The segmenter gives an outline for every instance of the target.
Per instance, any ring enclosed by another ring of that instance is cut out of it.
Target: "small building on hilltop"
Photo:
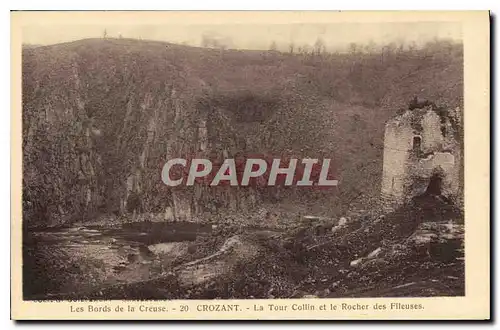
[[[445,196],[458,206],[463,207],[463,131],[461,109],[447,109],[439,108],[427,101],[419,104],[411,104],[408,110],[387,122],[385,127],[382,190],[382,197],[386,205],[390,207],[395,207],[404,203],[415,197],[426,193],[436,195]]]

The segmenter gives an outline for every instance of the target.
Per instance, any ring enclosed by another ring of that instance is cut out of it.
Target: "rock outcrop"
[[[44,226],[72,222],[85,222],[101,214],[133,217],[139,214],[153,214],[168,218],[196,220],[196,214],[218,214],[222,209],[237,213],[258,205],[260,197],[273,204],[289,197],[291,204],[307,205],[324,213],[344,212],[354,203],[364,203],[358,196],[371,197],[378,195],[381,169],[383,122],[394,114],[398,103],[386,88],[387,82],[400,81],[401,95],[424,89],[443,97],[454,108],[460,98],[462,61],[460,44],[443,53],[435,50],[425,69],[414,71],[425,78],[445,66],[450,79],[427,79],[417,82],[409,78],[405,70],[386,70],[387,64],[380,62],[379,53],[347,61],[341,54],[316,58],[261,52],[202,49],[159,42],[108,38],[82,40],[68,43],[23,49],[23,217],[29,226]],[[337,196],[331,193],[244,189],[211,189],[208,194],[205,187],[169,189],[161,182],[161,170],[167,158],[209,155],[215,158],[229,158],[254,153],[272,157],[331,158],[340,166],[342,192]],[[384,55],[385,60],[395,61],[393,67],[412,68],[431,50],[415,50],[412,56]],[[342,207],[332,208],[333,201]]]

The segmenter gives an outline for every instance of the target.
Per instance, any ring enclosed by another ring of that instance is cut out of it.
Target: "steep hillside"
[[[378,194],[382,165],[382,144],[384,123],[416,95],[446,106],[463,106],[462,46],[437,41],[423,49],[407,51],[390,50],[375,54],[350,54],[294,55],[271,52],[203,49],[160,42],[122,39],[89,39],[69,43],[23,49],[23,217],[32,226],[92,219],[100,214],[161,213],[171,206],[182,216],[222,209],[251,209],[264,192],[247,189],[228,194],[220,189],[197,188],[171,191],[161,182],[160,173],[166,159],[183,155],[192,156],[209,153],[232,156],[253,153],[333,158],[341,180],[338,192],[286,192],[273,200],[280,204],[294,204],[320,213],[339,212],[359,196],[373,197]],[[208,151],[200,147],[203,126],[207,129]]]

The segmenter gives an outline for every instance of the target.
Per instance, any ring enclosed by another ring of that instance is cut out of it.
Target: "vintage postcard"
[[[18,12],[11,12],[12,40],[12,213],[12,318],[18,320],[47,319],[244,320],[490,319],[489,147],[490,135],[489,11],[431,12],[152,12]]]

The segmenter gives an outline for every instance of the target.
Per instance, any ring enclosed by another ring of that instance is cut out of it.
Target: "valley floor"
[[[286,229],[277,229],[228,225],[213,226],[188,223],[132,223],[113,229],[96,226],[84,226],[25,233],[24,250],[24,299],[31,300],[175,299],[249,299],[319,297],[400,297],[461,296],[465,294],[464,273],[464,229],[462,212],[438,196],[422,196],[397,210],[373,219],[341,219],[317,218],[305,219]]]

